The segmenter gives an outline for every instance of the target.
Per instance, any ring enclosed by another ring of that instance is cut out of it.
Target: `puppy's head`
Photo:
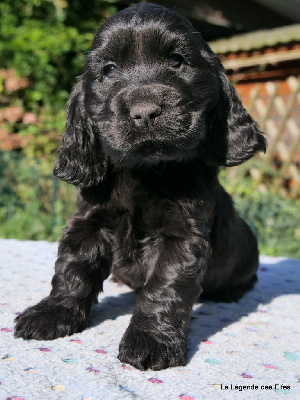
[[[97,32],[90,52],[87,57],[84,71],[73,91],[67,106],[67,125],[54,173],[62,179],[79,186],[90,186],[99,183],[104,177],[108,158],[126,168],[156,164],[162,161],[178,161],[200,157],[207,163],[219,165],[236,165],[248,159],[257,152],[265,149],[265,139],[259,132],[256,124],[242,106],[217,57],[185,18],[160,6],[149,4],[138,4],[114,15]]]

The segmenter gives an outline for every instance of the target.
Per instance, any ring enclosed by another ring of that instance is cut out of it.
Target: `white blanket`
[[[104,292],[99,297],[99,304],[92,309],[89,328],[82,333],[52,341],[41,341],[17,339],[13,337],[14,318],[17,314],[49,294],[50,286],[57,249],[57,243],[21,241],[0,239],[0,399],[49,400],[53,399],[86,400],[146,399],[153,400],[254,399],[300,399],[300,298],[299,293],[300,261],[283,258],[262,257],[258,275],[259,280],[254,289],[246,294],[240,302],[231,304],[206,302],[195,305],[191,323],[191,329],[188,345],[188,366],[158,371],[141,372],[128,365],[123,365],[117,358],[119,342],[129,323],[136,295],[126,287],[109,281],[105,281]]]

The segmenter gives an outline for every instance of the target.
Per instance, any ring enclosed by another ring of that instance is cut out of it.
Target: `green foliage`
[[[49,106],[55,111],[64,107],[69,92],[77,77],[80,73],[83,65],[84,55],[90,46],[95,31],[104,18],[116,10],[113,5],[114,1],[100,0],[73,1],[53,0],[6,0],[0,3],[0,51],[1,67],[15,69],[20,76],[29,78],[32,85],[23,93],[22,100],[26,108],[35,111],[40,105]]]
[[[29,159],[38,159],[43,160],[45,159],[48,164],[52,162],[57,151],[61,135],[58,134],[64,131],[65,124],[64,107],[57,111],[56,116],[52,115],[52,110],[48,108],[40,109],[39,120],[37,124],[27,125],[23,123],[18,123],[18,134],[25,137],[29,135],[29,139],[27,145],[24,147],[23,152]]]
[[[115,0],[5,0],[0,2],[0,69],[7,71],[16,71],[18,76],[26,79],[27,84],[13,89],[7,85],[6,78],[0,77],[0,89],[1,103],[6,106],[20,106],[25,112],[33,112],[37,117],[38,122],[30,125],[23,123],[21,119],[5,126],[8,131],[28,138],[25,154],[32,157],[42,157],[50,160],[58,148],[59,142],[59,137],[63,132],[65,120],[64,115],[64,110],[67,99],[77,76],[81,75],[85,55],[91,45],[95,32],[104,19],[116,11]],[[0,109],[0,115],[3,108],[1,104]]]
[[[289,199],[266,191],[263,185],[258,185],[251,177],[249,172],[250,168],[264,168],[264,179],[271,179],[277,173],[256,159],[238,168],[238,172],[234,179],[230,179],[228,174],[223,170],[221,174],[221,182],[228,192],[232,195],[236,207],[240,215],[248,222],[258,239],[261,254],[276,256],[286,256],[300,259],[300,248],[299,199]]]
[[[0,190],[1,194],[0,203],[0,237],[36,240],[58,240],[67,221],[75,209],[76,191],[73,186],[60,182],[51,175],[51,165],[44,161],[43,163],[35,160],[31,160],[17,153],[9,152],[0,152]]]

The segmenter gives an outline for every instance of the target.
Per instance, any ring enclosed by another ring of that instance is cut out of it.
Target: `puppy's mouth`
[[[181,161],[196,156],[196,150],[194,146],[184,151],[174,144],[172,144],[165,142],[159,142],[150,140],[146,140],[127,149],[122,151],[111,148],[106,150],[110,157],[121,166],[128,168],[157,165],[159,163],[163,161]]]
[[[135,164],[142,165],[146,164],[149,165],[154,165],[162,161],[180,161],[190,157],[195,153],[194,147],[187,148],[186,144],[165,142],[164,141],[146,140],[130,148],[129,154],[123,154],[120,160],[119,160],[122,164],[126,164],[128,166],[134,166]]]
[[[180,121],[176,123],[176,116],[174,116],[173,124],[162,124],[159,120],[134,128],[125,123],[111,123],[106,135],[102,135],[102,140],[105,151],[114,161],[123,166],[129,168],[139,166],[155,165],[163,161],[184,161],[196,157],[198,153],[198,145],[205,132],[205,124],[203,119],[197,115],[193,115],[187,126],[187,121]]]

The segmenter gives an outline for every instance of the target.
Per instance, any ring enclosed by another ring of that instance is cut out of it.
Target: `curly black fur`
[[[97,32],[83,72],[71,94],[66,113],[67,123],[54,171],[55,176],[79,187],[77,210],[69,222],[60,243],[50,296],[17,317],[15,337],[49,340],[82,331],[86,327],[90,309],[109,274],[139,291],[130,324],[120,344],[119,359],[140,369],[159,369],[186,364],[186,344],[191,310],[201,293],[214,300],[237,301],[254,282],[258,265],[257,242],[250,229],[234,210],[231,198],[218,183],[218,167],[238,165],[266,148],[266,142],[257,125],[243,107],[218,58],[185,18],[162,7],[151,4],[138,4],[114,15]]]

